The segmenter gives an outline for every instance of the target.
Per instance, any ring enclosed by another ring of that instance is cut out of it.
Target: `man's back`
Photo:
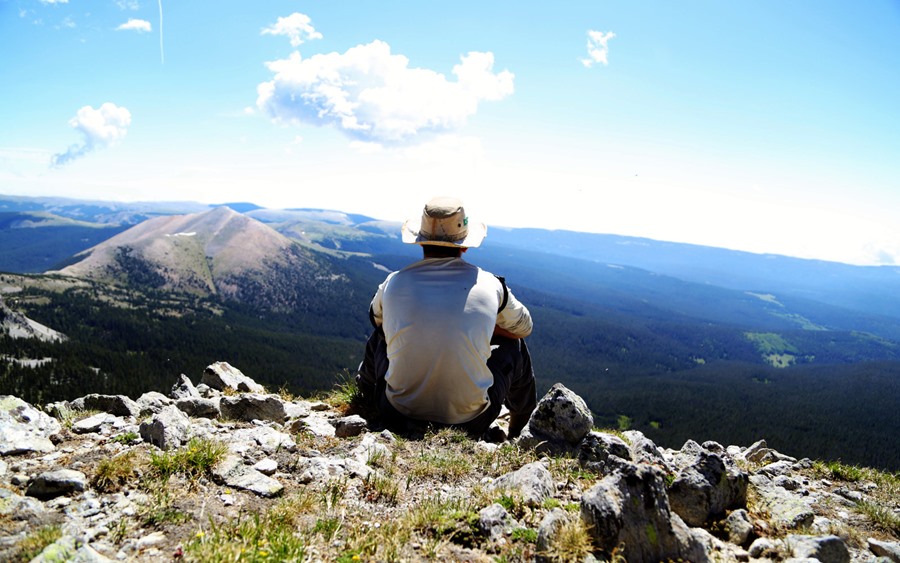
[[[391,275],[380,288],[373,303],[373,314],[381,319],[386,338],[389,366],[386,378],[388,399],[402,413],[450,424],[472,419],[487,407],[487,390],[494,380],[486,364],[490,351],[490,341],[497,319],[497,313],[504,296],[503,286],[494,276],[458,258],[429,258],[411,265]]]

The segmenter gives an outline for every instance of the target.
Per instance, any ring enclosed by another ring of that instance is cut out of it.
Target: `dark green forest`
[[[642,431],[661,446],[678,448],[688,439],[746,446],[764,437],[777,450],[794,456],[836,460],[893,470],[900,470],[900,450],[894,447],[900,428],[900,361],[891,358],[892,347],[865,335],[822,331],[783,332],[776,338],[748,338],[746,327],[695,321],[676,315],[638,315],[521,288],[515,294],[530,306],[537,328],[529,340],[541,396],[555,382],[561,382],[586,399],[599,427],[629,427]],[[135,398],[147,390],[167,393],[181,372],[197,383],[206,365],[225,360],[273,391],[283,389],[304,396],[329,388],[358,365],[369,328],[365,310],[381,272],[354,281],[344,296],[332,296],[328,306],[302,315],[259,311],[249,306],[207,298],[89,284],[60,291],[41,289],[38,283],[14,295],[14,309],[69,336],[64,343],[47,343],[36,340],[0,338],[0,357],[54,360],[32,368],[13,361],[0,361],[0,393],[15,395],[35,404],[80,397],[88,393],[124,394]],[[759,342],[780,343],[797,354],[796,364],[779,370],[764,362]],[[404,260],[383,260],[394,267]]]

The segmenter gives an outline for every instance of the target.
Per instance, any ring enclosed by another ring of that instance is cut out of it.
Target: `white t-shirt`
[[[498,314],[504,295],[503,286],[495,276],[459,258],[427,258],[390,274],[379,287],[371,304],[374,321],[384,328],[389,364],[386,376],[386,397],[399,412],[412,418],[448,424],[459,424],[474,419],[489,406],[487,391],[493,383],[493,377],[486,364],[491,352],[490,341],[496,324],[519,337],[529,336],[533,327],[529,311],[509,291],[506,307]]]

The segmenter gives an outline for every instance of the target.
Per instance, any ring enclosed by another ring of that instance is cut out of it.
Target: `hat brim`
[[[402,242],[409,244],[429,245],[470,248],[478,247],[487,235],[487,224],[470,221],[468,227],[468,232],[466,237],[458,241],[451,241],[431,240],[420,234],[421,228],[421,218],[407,220],[401,227],[401,238]]]

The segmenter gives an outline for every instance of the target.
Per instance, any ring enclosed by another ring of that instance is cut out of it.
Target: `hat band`
[[[420,232],[420,236],[427,240],[447,242],[457,242],[463,240],[467,237],[467,230],[457,234],[452,234],[438,235],[422,230]]]
[[[468,230],[467,226],[468,220],[465,216],[461,217],[457,214],[449,217],[433,217],[425,214],[420,229],[420,236],[432,241],[449,242],[456,242],[464,240],[468,235]]]

